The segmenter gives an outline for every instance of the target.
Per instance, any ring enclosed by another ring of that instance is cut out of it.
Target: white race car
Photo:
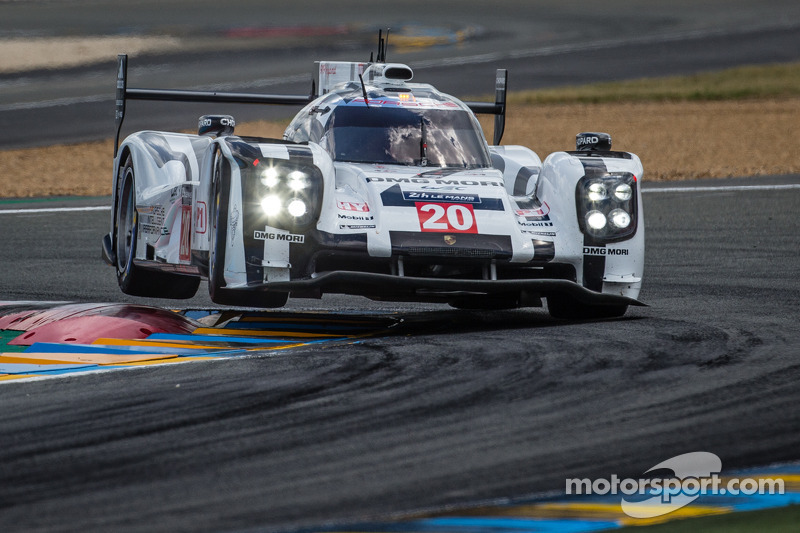
[[[317,62],[311,97],[137,89],[127,88],[127,58],[120,55],[117,91],[117,136],[124,117],[126,99],[166,100],[304,105],[279,140],[236,136],[233,116],[207,114],[199,119],[198,134],[143,131],[128,136],[115,151],[111,230],[103,239],[103,258],[116,268],[121,289],[127,294],[185,299],[194,295],[202,278],[207,278],[210,296],[218,304],[276,308],[285,304],[288,296],[318,298],[324,293],[346,293],[378,300],[440,302],[463,308],[507,308],[541,305],[546,298],[550,314],[563,318],[620,317],[637,299],[643,275],[644,243],[640,182],[643,168],[636,154],[611,150],[611,138],[603,133],[578,133],[576,151],[554,152],[542,162],[535,152],[521,146],[499,146],[505,118],[506,72],[498,69],[495,103],[465,103],[426,84],[411,83],[412,71],[407,65],[386,63],[383,42],[375,62]],[[494,143],[488,145],[475,113],[495,114]]]

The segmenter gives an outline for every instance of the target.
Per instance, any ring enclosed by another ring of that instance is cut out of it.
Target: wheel
[[[230,194],[230,175],[224,168],[224,160],[218,150],[215,157],[210,220],[209,265],[208,283],[209,295],[212,301],[219,304],[226,305],[249,307],[272,308],[281,307],[285,305],[288,299],[288,292],[235,290],[225,288],[226,283],[224,277],[225,253],[227,241],[228,213]]]
[[[548,296],[547,301],[548,311],[552,317],[561,319],[578,320],[594,319],[615,318],[623,316],[627,312],[628,305],[592,305],[582,303],[570,296],[564,295]]]
[[[119,286],[124,293],[135,296],[180,299],[186,299],[194,296],[199,286],[200,278],[196,277],[143,269],[134,263],[138,230],[138,214],[135,207],[135,174],[132,159],[129,154],[121,173],[115,224],[116,236],[116,269]]]

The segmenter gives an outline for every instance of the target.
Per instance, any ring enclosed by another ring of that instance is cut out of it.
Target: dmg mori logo
[[[254,239],[259,240],[266,240],[285,241],[291,243],[304,243],[304,235],[285,233],[280,233],[260,231],[256,230],[254,233]]]
[[[583,255],[604,256],[625,256],[629,255],[629,249],[616,248],[594,247],[583,247]]]

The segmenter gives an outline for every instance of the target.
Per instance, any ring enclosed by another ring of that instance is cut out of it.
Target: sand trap
[[[543,158],[552,151],[574,149],[575,134],[581,131],[602,131],[612,133],[613,148],[637,153],[643,161],[645,181],[800,173],[800,159],[797,155],[796,141],[800,136],[800,98],[777,100],[756,100],[701,103],[688,102],[582,105],[510,106],[503,144],[518,144],[529,146]],[[111,194],[113,142],[109,141],[20,150],[0,151],[0,197],[25,197],[59,195],[101,196]],[[237,125],[237,134],[281,137],[284,125],[268,122],[254,122]],[[491,136],[491,123],[489,118],[484,124]]]

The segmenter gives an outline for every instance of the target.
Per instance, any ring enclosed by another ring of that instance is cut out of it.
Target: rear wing
[[[127,70],[128,58],[126,54],[119,54],[118,59],[118,66],[115,107],[116,105],[115,119],[116,131],[114,149],[114,158],[118,152],[120,134],[125,115],[127,100],[173,101],[194,102],[263,104],[305,106],[316,98],[315,82],[309,95],[278,95],[243,93],[210,92],[179,90],[127,88]],[[464,102],[474,113],[495,114],[493,144],[498,146],[504,131],[506,104],[507,78],[507,69],[497,69],[495,102]]]

